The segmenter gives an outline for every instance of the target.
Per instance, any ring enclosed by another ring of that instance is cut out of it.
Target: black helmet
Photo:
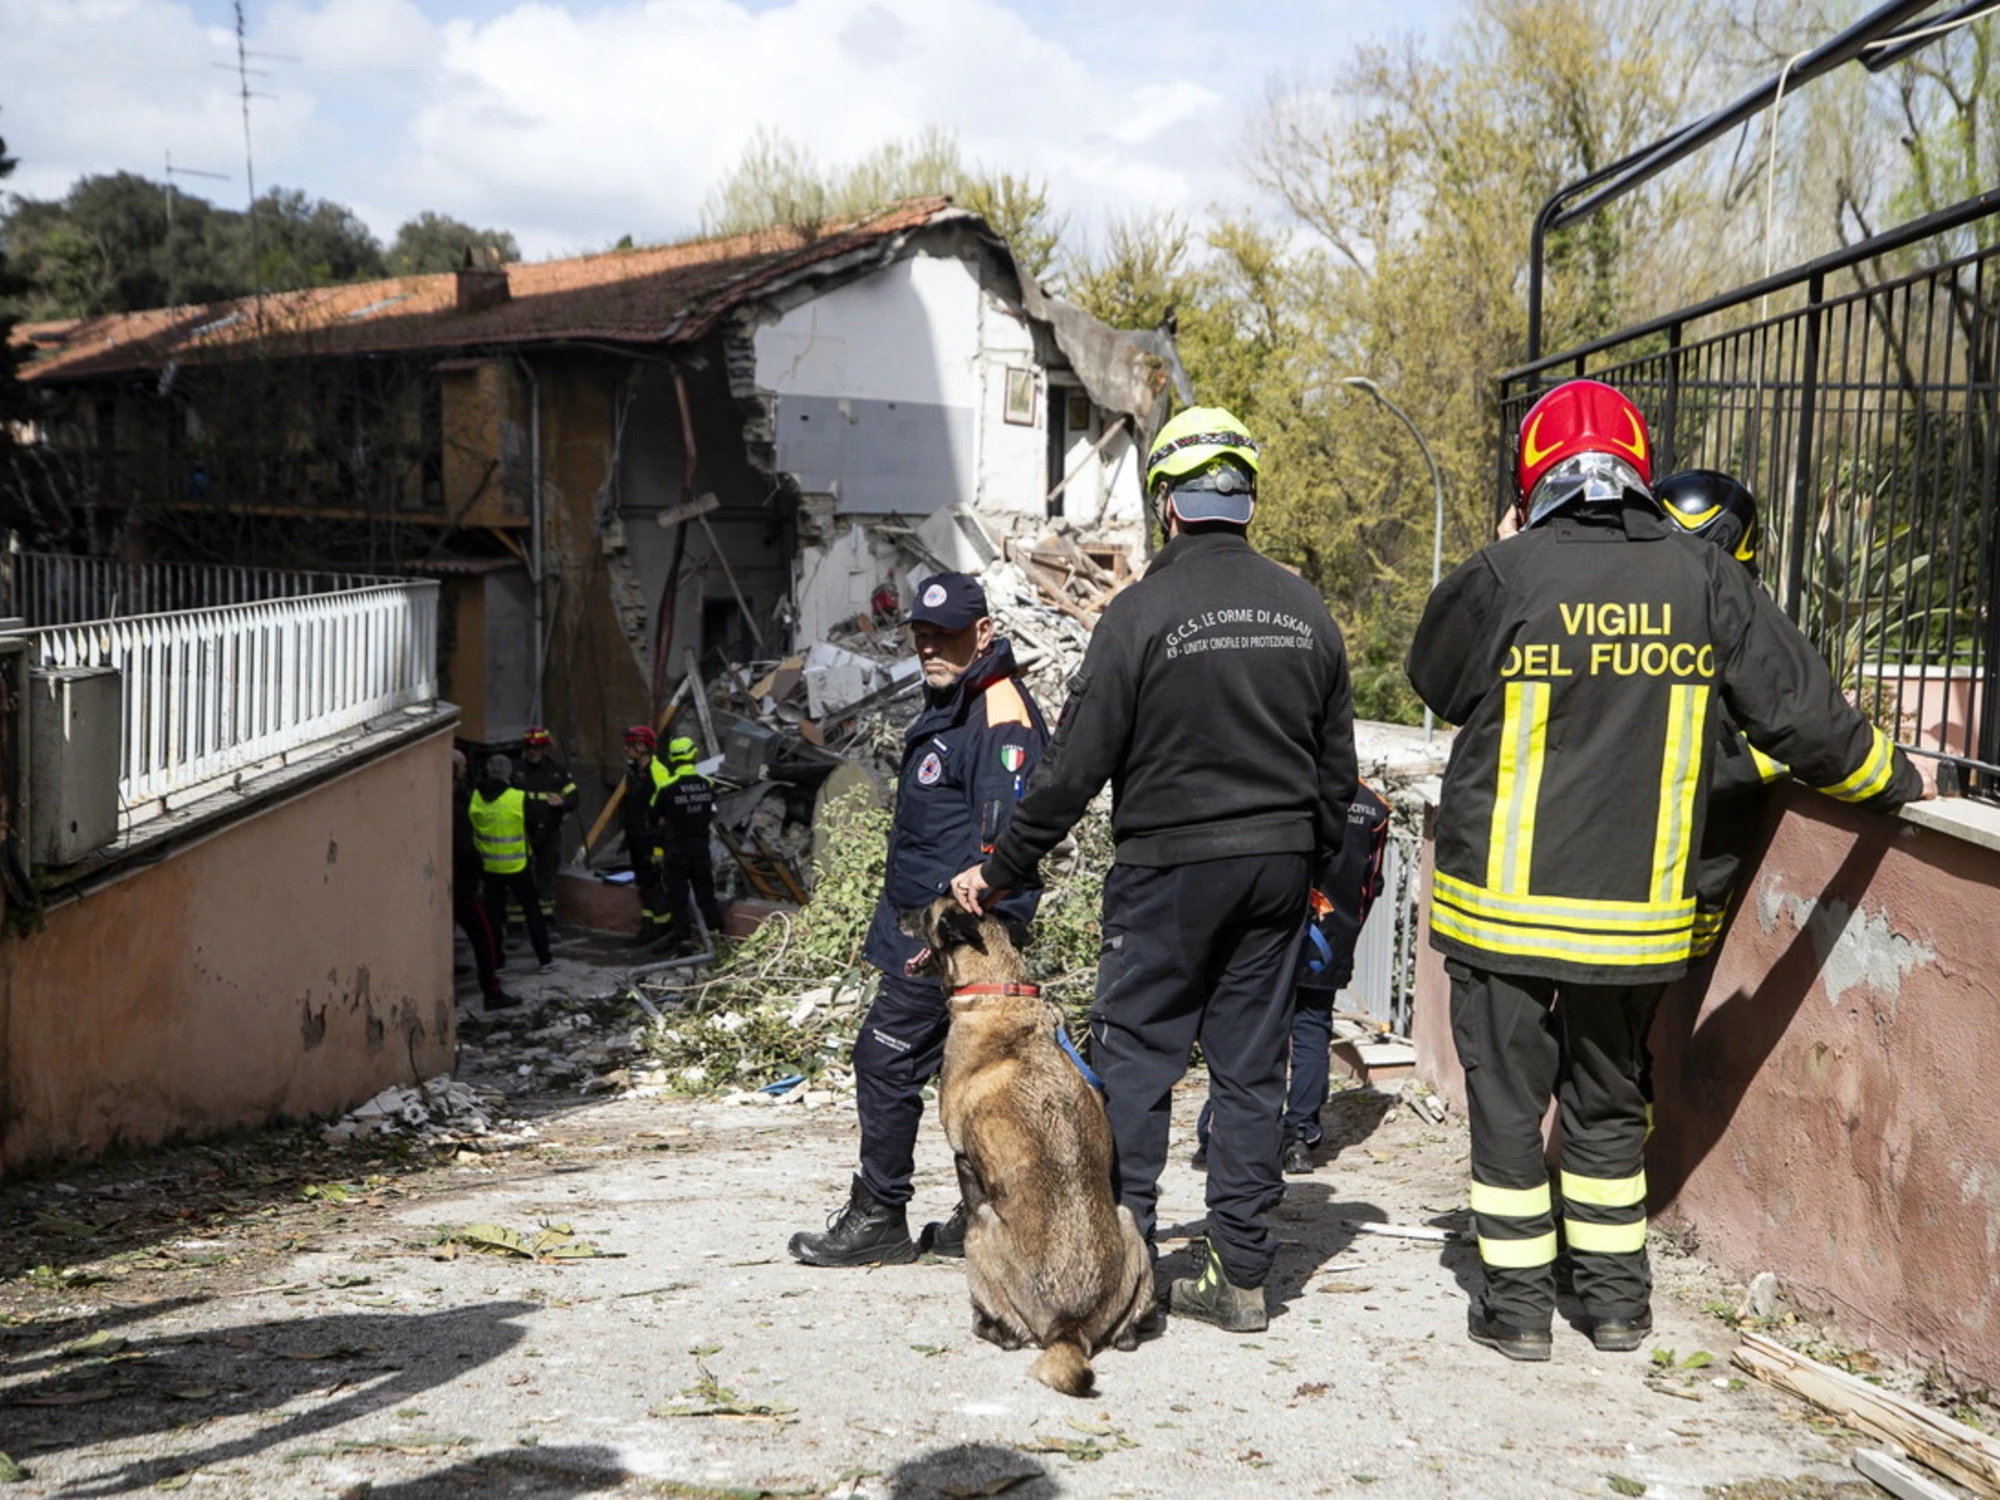
[[[1736,479],[1715,470],[1684,470],[1668,476],[1654,485],[1654,494],[1668,518],[1691,535],[1702,537],[1721,547],[1733,557],[1754,568],[1760,532],[1757,502],[1751,491]]]

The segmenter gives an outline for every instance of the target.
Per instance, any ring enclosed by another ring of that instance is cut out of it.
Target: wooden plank
[[[717,738],[704,684],[700,677],[694,648],[688,647],[683,649],[684,683],[692,683],[692,698],[704,738],[705,755],[720,754],[721,747]]]
[[[1732,1360],[1747,1373],[1837,1415],[1843,1423],[1896,1445],[1931,1469],[1983,1495],[2000,1495],[2000,1443],[1927,1407],[1804,1356],[1756,1333],[1743,1333],[1741,1345],[1732,1353]]]
[[[1900,1500],[1955,1500],[1953,1493],[1923,1477],[1888,1454],[1861,1448],[1852,1454],[1851,1461],[1857,1471]]]

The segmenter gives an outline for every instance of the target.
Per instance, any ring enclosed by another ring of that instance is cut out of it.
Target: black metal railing
[[[1502,453],[1510,456],[1520,419],[1542,389],[1584,373],[1616,385],[1642,407],[1652,428],[1656,476],[1691,466],[1724,470],[1752,487],[1765,527],[1760,559],[1766,586],[1820,647],[1853,700],[1902,744],[1960,762],[1971,794],[2000,802],[2000,566],[1996,566],[1996,480],[2000,457],[2000,251],[1989,244],[2000,225],[2000,199],[1990,193],[1941,215],[1718,298],[1508,372],[1501,377]],[[1891,256],[1940,251],[1954,240],[1989,245],[1921,269],[1886,274]],[[1503,461],[1502,493],[1511,499],[1511,468]]]

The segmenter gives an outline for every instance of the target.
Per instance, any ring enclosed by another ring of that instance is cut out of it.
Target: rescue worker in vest
[[[693,914],[697,909],[712,938],[721,928],[721,911],[716,897],[710,837],[715,802],[713,782],[696,769],[697,745],[690,737],[674,737],[667,745],[667,778],[655,799],[664,833],[661,849],[661,872],[672,937],[686,947],[699,946]]]
[[[520,999],[502,990],[497,972],[502,962],[497,935],[492,929],[482,897],[484,864],[469,813],[472,792],[467,759],[462,750],[452,750],[453,777],[452,808],[453,847],[453,915],[455,924],[464,932],[471,950],[484,1008],[491,1011],[520,1005]]]
[[[1352,981],[1356,944],[1379,892],[1391,810],[1382,797],[1363,781],[1349,809],[1347,834],[1337,855],[1322,868],[1312,885],[1295,981],[1293,1013],[1289,1036],[1289,1078],[1281,1137],[1281,1170],[1288,1175],[1308,1175],[1314,1171],[1313,1153],[1323,1141],[1322,1113],[1329,1094],[1333,1006],[1337,993]],[[1214,1110],[1213,1100],[1205,1102],[1197,1122],[1197,1146],[1191,1165],[1205,1171]]]
[[[484,868],[485,899],[489,922],[496,934],[504,929],[510,896],[519,904],[539,966],[545,969],[553,962],[550,941],[536,895],[528,857],[526,794],[510,785],[512,766],[508,756],[497,754],[486,759],[483,776],[469,799],[468,812]]]
[[[1258,446],[1240,421],[1221,408],[1191,408],[1167,422],[1149,449],[1145,476],[1168,540],[1141,580],[1111,599],[1094,630],[1041,773],[989,858],[953,881],[962,904],[978,911],[988,892],[1019,888],[1109,781],[1116,852],[1102,895],[1103,948],[1091,1017],[1092,1063],[1103,1079],[1116,1152],[1119,1196],[1153,1244],[1159,1177],[1167,1157],[1172,1093],[1198,1040],[1207,1060],[1215,1112],[1207,1175],[1208,1240],[1199,1275],[1171,1283],[1172,1311],[1242,1333],[1267,1327],[1265,1285],[1277,1246],[1266,1219],[1281,1195],[1280,1147],[1293,977],[1315,859],[1340,849],[1357,786],[1350,685],[1342,638],[1315,588],[1254,551],[1247,539],[1259,470]]]
[[[552,753],[553,738],[547,728],[537,725],[525,731],[523,762],[514,770],[513,785],[526,793],[531,865],[544,922],[554,921],[556,884],[560,866],[563,821],[579,806],[579,792],[566,767]]]
[[[1047,741],[1046,721],[1019,677],[1010,642],[996,637],[982,586],[966,573],[946,572],[920,582],[909,617],[924,680],[925,704],[905,733],[883,884],[862,953],[882,976],[852,1051],[861,1139],[860,1164],[847,1203],[831,1215],[825,1232],[793,1235],[789,1253],[809,1265],[840,1266],[908,1262],[919,1252],[907,1228],[915,1143],[923,1111],[921,1091],[940,1065],[948,1023],[947,996],[938,979],[909,977],[907,966],[923,952],[921,943],[900,931],[899,916],[947,893],[952,875],[991,848],[1009,822]],[[962,1201],[946,1221],[925,1226],[922,1247],[944,1255],[963,1255],[965,1220]],[[1039,901],[1039,885],[1024,878],[998,910],[1014,922],[1026,924]]]
[[[666,766],[656,757],[657,739],[654,729],[644,724],[634,724],[624,734],[624,747],[628,765],[621,802],[621,818],[629,857],[641,903],[640,927],[632,942],[638,947],[662,943],[671,933],[665,887],[662,882],[658,854],[660,814],[654,802],[669,778]]]
[[[1467,1321],[1470,1339],[1519,1361],[1550,1357],[1558,1210],[1545,1163],[1541,1122],[1553,1092],[1561,1118],[1560,1211],[1579,1297],[1599,1351],[1635,1351],[1651,1329],[1641,1066],[1644,1039],[1666,983],[1685,972],[1695,940],[1694,853],[1701,840],[1717,712],[1726,708],[1753,743],[1838,799],[1886,809],[1926,794],[1920,772],[1844,699],[1814,647],[1722,548],[1685,545],[1652,496],[1649,439],[1641,414],[1619,391],[1596,381],[1572,380],[1543,395],[1523,420],[1517,459],[1519,532],[1480,551],[1433,591],[1410,649],[1406,670],[1421,699],[1458,729],[1443,784],[1430,911],[1431,944],[1446,956],[1455,1043],[1466,1075],[1472,1142],[1471,1202],[1485,1277]]]

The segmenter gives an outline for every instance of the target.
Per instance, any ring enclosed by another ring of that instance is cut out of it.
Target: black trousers
[[[530,863],[541,909],[545,919],[552,920],[555,915],[555,896],[557,879],[561,864],[561,830],[558,826],[534,832],[530,834]]]
[[[1650,1289],[1643,1156],[1648,1123],[1644,1089],[1645,1039],[1666,985],[1614,986],[1576,984],[1478,969],[1450,960],[1452,1032],[1466,1078],[1471,1132],[1472,1203],[1485,1275],[1485,1312],[1507,1327],[1531,1331],[1549,1328],[1554,1311],[1557,1201],[1578,1299],[1593,1318],[1631,1318],[1649,1309]],[[1558,1102],[1562,1136],[1559,1193],[1551,1189],[1541,1125],[1552,1095]]]
[[[481,995],[489,999],[500,992],[497,971],[499,966],[498,937],[490,922],[477,884],[468,881],[461,887],[455,883],[453,906],[454,923],[465,933],[471,949]]]
[[[1300,987],[1295,994],[1289,1037],[1289,1080],[1282,1123],[1282,1141],[1298,1139],[1310,1147],[1318,1145],[1324,1137],[1321,1116],[1330,1092],[1330,1053],[1334,991]],[[1214,1109],[1212,1100],[1203,1104],[1196,1128],[1201,1145],[1208,1145],[1212,1132]]]
[[[1255,855],[1162,868],[1115,864],[1106,877],[1103,899],[1103,945],[1091,1018],[1092,1062],[1103,1079],[1117,1157],[1118,1191],[1151,1246],[1155,1232],[1158,1180],[1167,1156],[1172,1088],[1186,1073],[1191,1045],[1199,1040],[1207,1061],[1214,1114],[1207,1173],[1208,1236],[1232,1285],[1263,1286],[1276,1249],[1265,1218],[1281,1196],[1280,1143],[1294,971],[1308,888],[1308,857],[1303,853]]]
[[[520,906],[533,949],[539,962],[546,964],[552,960],[550,941],[531,870],[525,867],[515,872],[499,873],[489,869],[485,874],[485,901],[488,918],[496,935],[503,932],[510,898]]]
[[[705,835],[698,844],[671,845],[664,849],[660,865],[669,918],[675,930],[692,940],[695,935],[691,911],[698,908],[711,934],[720,931],[722,916],[716,896],[714,870]]]
[[[944,987],[935,979],[916,979],[884,973],[855,1042],[852,1055],[861,1138],[860,1176],[871,1195],[885,1204],[905,1204],[911,1199],[914,1148],[923,1112],[922,1089],[940,1067],[949,1023]]]
[[[650,845],[632,845],[629,851],[636,887],[641,903],[641,937],[659,937],[667,928],[670,912],[666,890],[663,884],[659,860]]]

